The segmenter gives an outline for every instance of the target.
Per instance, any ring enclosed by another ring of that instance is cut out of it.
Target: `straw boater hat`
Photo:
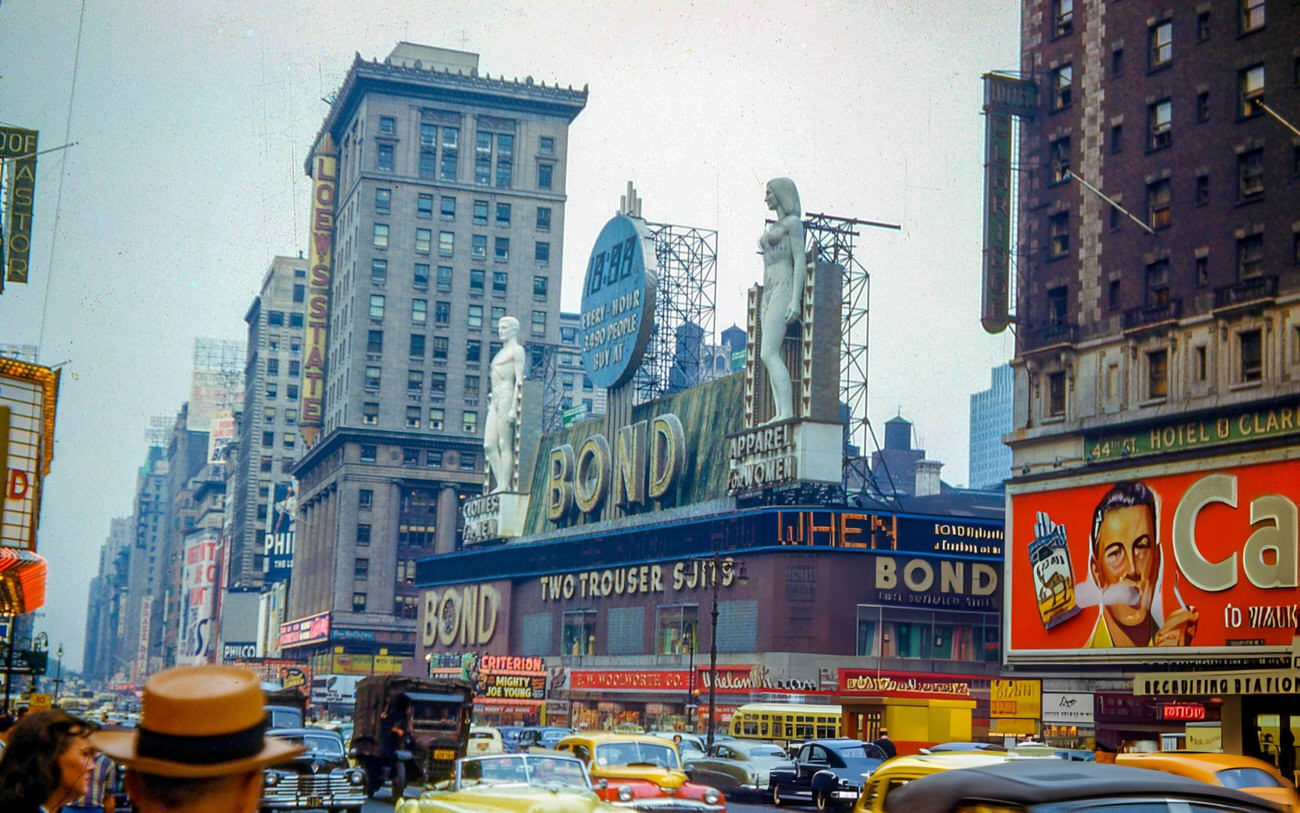
[[[266,736],[265,698],[255,674],[240,668],[221,666],[178,667],[151,676],[143,688],[142,718],[136,731],[98,731],[91,735],[93,745],[110,758],[141,773],[178,778],[207,778],[243,773],[283,762],[303,752],[303,746]]]

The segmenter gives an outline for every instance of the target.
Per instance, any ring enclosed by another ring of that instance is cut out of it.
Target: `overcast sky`
[[[744,292],[762,272],[754,247],[766,216],[763,187],[768,178],[786,174],[797,181],[805,210],[899,224],[901,231],[866,229],[858,240],[857,257],[870,273],[869,418],[883,443],[883,422],[901,411],[950,484],[967,483],[968,395],[989,386],[990,369],[1013,355],[1010,336],[986,336],[978,323],[982,173],[981,73],[1018,66],[1018,0],[878,0],[789,3],[620,1],[615,3],[286,0],[99,0],[40,0],[2,0],[0,18],[0,124],[39,129],[41,148],[76,145],[39,157],[30,284],[8,285],[0,299],[0,343],[41,344],[41,363],[64,365],[53,468],[46,486],[38,548],[52,563],[43,626],[74,669],[82,660],[86,595],[112,517],[129,515],[150,416],[174,415],[186,398],[194,337],[244,339],[244,315],[273,256],[305,250],[308,182],[302,172],[306,152],[355,53],[381,60],[401,40],[478,52],[481,73],[590,88],[588,106],[571,127],[562,303],[575,311],[587,254],[630,179],[638,186],[646,219],[719,230],[717,329],[744,322]]]

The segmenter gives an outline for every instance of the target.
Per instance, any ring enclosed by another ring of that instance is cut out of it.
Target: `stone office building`
[[[294,569],[282,651],[286,657],[312,658],[314,675],[345,671],[338,655],[373,657],[371,668],[395,668],[414,651],[417,612],[416,559],[456,549],[459,500],[481,491],[484,480],[482,433],[490,384],[488,365],[498,348],[497,323],[504,314],[519,319],[521,345],[558,344],[560,288],[569,125],[585,106],[587,91],[480,74],[476,55],[401,42],[383,62],[355,60],[321,128],[315,155],[338,149],[328,205],[317,209],[324,245],[330,245],[328,307],[320,436],[293,471],[299,482],[299,513]],[[322,173],[308,165],[319,185]]]

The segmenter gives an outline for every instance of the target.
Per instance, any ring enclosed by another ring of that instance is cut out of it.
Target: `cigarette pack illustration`
[[[1071,618],[1080,611],[1074,595],[1074,581],[1064,526],[1056,524],[1043,512],[1039,512],[1035,526],[1035,538],[1028,547],[1028,551],[1041,620],[1045,628],[1049,629]]]

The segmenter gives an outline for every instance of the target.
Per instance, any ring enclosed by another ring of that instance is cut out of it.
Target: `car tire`
[[[821,813],[829,813],[834,807],[828,790],[813,790],[813,801],[816,808]]]
[[[773,805],[778,807],[782,805],[783,801],[780,794],[779,784],[774,784],[771,789],[771,801]]]
[[[403,798],[407,783],[407,767],[405,762],[400,760],[395,763],[392,780],[392,801],[394,805]]]

